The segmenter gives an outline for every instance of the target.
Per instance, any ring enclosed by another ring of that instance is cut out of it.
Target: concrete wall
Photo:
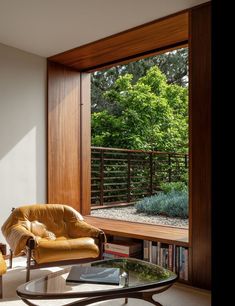
[[[37,203],[45,203],[46,199],[46,59],[5,45],[0,44],[0,227],[11,212],[11,208],[26,204]],[[0,243],[5,241],[0,230]]]

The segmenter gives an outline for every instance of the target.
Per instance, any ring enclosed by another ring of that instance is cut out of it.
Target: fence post
[[[153,195],[153,154],[152,152],[148,153],[151,155],[149,155],[150,169],[150,195]]]
[[[130,188],[131,190],[131,171],[130,167],[131,161],[131,155],[129,151],[128,154],[128,158],[127,163],[128,161],[127,166],[128,164],[127,177],[127,202],[130,203],[131,199]]]
[[[171,154],[168,154],[168,168],[169,166],[168,171],[168,177],[169,175],[168,179],[170,183],[171,181],[172,174],[171,163]]]
[[[103,205],[104,188],[104,152],[102,149],[100,152],[100,205]]]

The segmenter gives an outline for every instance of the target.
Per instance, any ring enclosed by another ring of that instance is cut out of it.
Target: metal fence
[[[165,182],[169,182],[184,181],[188,171],[188,154],[172,153],[166,152],[133,150],[95,147],[91,147],[91,207],[124,203],[130,203],[147,196],[156,194],[160,189],[160,183]]]

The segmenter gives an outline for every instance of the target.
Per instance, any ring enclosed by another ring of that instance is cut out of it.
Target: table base
[[[131,298],[144,300],[153,304],[154,305],[158,306],[162,306],[163,305],[153,299],[153,295],[164,291],[173,285],[171,284],[169,285],[163,287],[165,288],[160,288],[142,291],[136,291],[130,292],[124,293],[126,292],[115,294],[110,294],[94,297],[85,298],[81,300],[69,303],[63,305],[70,306],[84,306],[92,304],[96,302],[115,299],[124,298],[125,298],[125,304],[128,304],[128,298]],[[37,306],[37,304],[35,304],[24,298],[20,298],[24,301],[24,303],[30,306]]]

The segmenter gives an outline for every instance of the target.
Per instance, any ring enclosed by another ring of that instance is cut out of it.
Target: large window
[[[91,78],[91,106],[92,112],[91,119],[92,137],[91,190],[91,215],[109,218],[187,227],[188,223],[188,48],[181,48],[162,54],[146,58],[123,65],[119,65],[108,69],[93,72]]]

